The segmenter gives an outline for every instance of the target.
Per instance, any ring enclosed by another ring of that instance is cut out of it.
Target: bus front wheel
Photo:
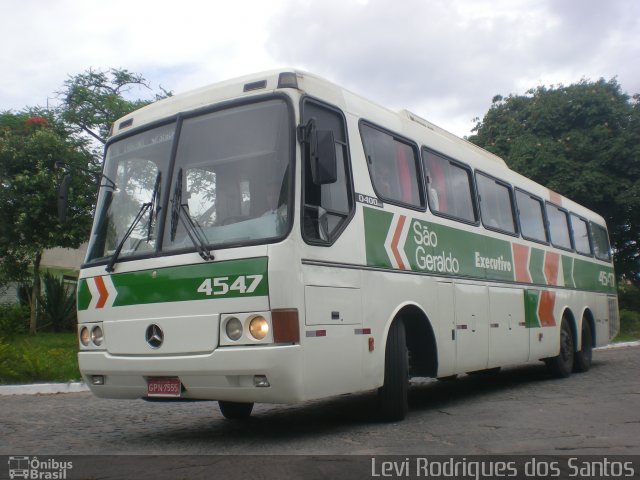
[[[384,385],[378,389],[378,402],[382,419],[386,421],[398,421],[404,419],[408,410],[408,386],[409,382],[408,369],[408,352],[406,342],[406,333],[404,324],[401,320],[397,320],[391,325],[387,339],[385,354]]]
[[[251,414],[254,404],[255,403],[246,403],[226,401],[218,401],[219,407],[222,414],[225,418],[233,420],[239,420],[248,418]]]
[[[545,360],[546,365],[554,376],[561,378],[565,378],[569,376],[573,369],[575,349],[574,348],[574,341],[572,332],[569,321],[566,317],[563,317],[561,325],[560,336],[560,350],[557,356]]]

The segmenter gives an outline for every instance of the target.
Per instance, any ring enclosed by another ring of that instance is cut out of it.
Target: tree
[[[608,222],[617,274],[640,283],[640,96],[636,95],[632,98],[625,94],[615,79],[607,81],[601,79],[596,82],[585,80],[571,86],[541,87],[529,90],[525,95],[496,96],[484,118],[475,125],[470,141],[504,158],[511,168],[561,194],[601,214]]]
[[[117,119],[156,100],[171,96],[171,92],[167,91],[160,87],[160,92],[155,93],[154,98],[149,100],[138,99],[130,100],[126,99],[126,95],[136,88],[150,90],[149,84],[143,76],[124,69],[111,68],[107,70],[95,70],[90,68],[82,73],[70,77],[65,81],[63,89],[58,93],[62,98],[61,116],[62,120],[74,128],[76,133],[83,132],[102,144],[106,142],[110,128]]]
[[[30,331],[35,334],[37,323],[37,300],[40,296],[40,260],[45,249],[56,247],[76,248],[87,239],[90,227],[96,187],[91,175],[80,172],[72,178],[71,188],[74,194],[74,201],[69,211],[69,221],[62,226],[57,219],[57,194],[62,172],[54,168],[55,161],[63,161],[69,164],[85,167],[91,162],[91,155],[86,146],[86,142],[72,137],[68,129],[49,112],[34,110],[28,110],[18,113],[0,112],[0,226],[0,280],[25,280],[29,278],[32,288],[31,296]]]

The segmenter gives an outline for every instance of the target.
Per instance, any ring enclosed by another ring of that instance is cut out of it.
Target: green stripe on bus
[[[86,279],[81,279],[78,284],[77,297],[77,302],[78,310],[85,310],[88,308],[92,298]]]
[[[527,289],[524,293],[525,321],[526,328],[535,328],[540,327],[540,322],[538,316],[538,308],[540,291],[536,290]]]
[[[576,286],[573,279],[573,275],[574,259],[571,257],[563,255],[562,258],[562,264],[564,280],[564,284],[566,287],[575,288]]]
[[[145,304],[202,300],[218,298],[226,298],[264,296],[268,294],[267,257],[253,258],[183,266],[160,268],[112,275],[111,280],[117,293],[112,306],[116,307]],[[94,279],[83,279],[79,288],[78,309],[85,310],[89,308],[92,298],[87,283]]]
[[[393,214],[381,210],[365,208],[364,212],[365,238],[367,265],[386,268],[391,268],[391,264],[384,246],[387,235],[393,218]]]
[[[367,266],[408,270],[449,276],[512,282],[516,280],[516,270],[512,250],[512,242],[484,234],[472,232],[381,210],[363,206]],[[547,255],[547,273],[554,276],[548,281],[555,285],[592,291],[614,293],[613,267],[560,254],[560,264],[554,267],[554,256]],[[549,285],[545,273],[545,249],[530,247],[529,259],[527,267],[532,284]],[[555,276],[555,268],[562,269]]]
[[[539,249],[535,248],[531,248],[529,267],[529,272],[531,277],[532,283],[539,284],[546,284],[546,280],[544,274],[544,250]]]

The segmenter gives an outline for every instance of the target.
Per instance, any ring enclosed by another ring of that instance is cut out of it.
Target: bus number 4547
[[[208,278],[204,280],[197,290],[197,292],[202,293],[208,296],[218,296],[236,292],[243,295],[252,293],[256,290],[263,278],[263,275],[243,275],[237,277],[232,282],[232,277],[222,277]]]

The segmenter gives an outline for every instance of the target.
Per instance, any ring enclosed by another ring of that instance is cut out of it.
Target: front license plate
[[[147,379],[147,397],[180,397],[181,393],[181,383],[179,378],[175,377],[152,378]]]

